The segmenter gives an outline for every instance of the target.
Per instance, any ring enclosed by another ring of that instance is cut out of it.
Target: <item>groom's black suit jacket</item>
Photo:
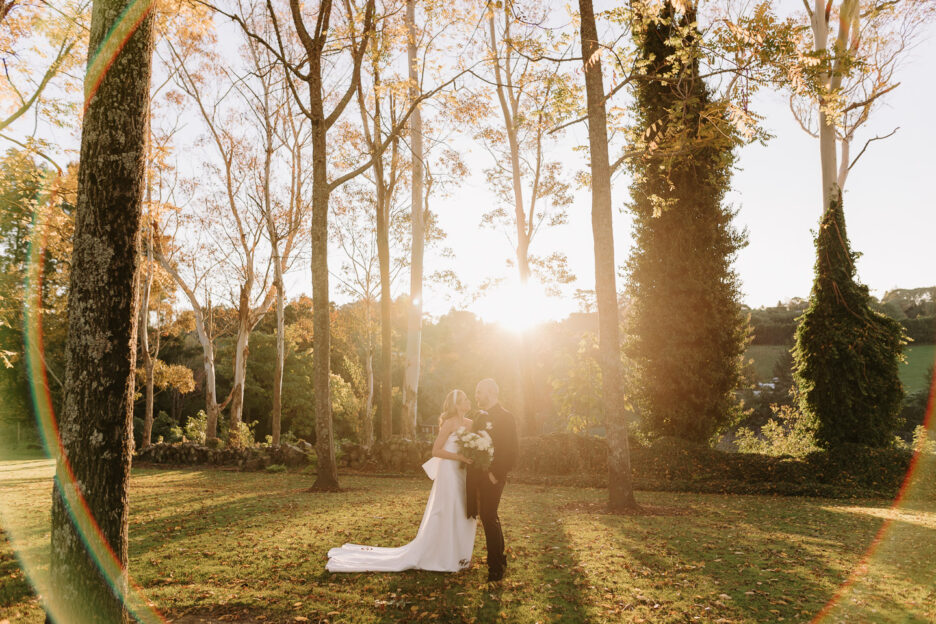
[[[486,412],[482,411],[476,414],[472,427],[472,431],[479,431],[486,428],[489,421],[492,426],[489,432],[494,450],[492,462],[488,470],[498,480],[498,486],[502,487],[506,480],[507,474],[516,464],[518,449],[518,435],[514,416],[497,403]],[[474,517],[478,512],[479,496],[483,496],[491,484],[487,473],[469,465],[466,476],[467,506],[467,516]]]

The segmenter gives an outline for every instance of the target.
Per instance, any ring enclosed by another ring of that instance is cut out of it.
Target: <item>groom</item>
[[[485,428],[489,422],[492,427],[490,431],[494,452],[492,462],[487,471],[469,467],[466,475],[467,513],[468,517],[476,517],[479,513],[486,539],[489,582],[500,581],[504,576],[506,565],[503,534],[497,512],[507,475],[516,463],[518,447],[518,436],[514,417],[499,404],[499,389],[494,380],[489,378],[483,380],[477,385],[475,397],[477,406],[483,411],[476,415],[472,429],[478,431]]]

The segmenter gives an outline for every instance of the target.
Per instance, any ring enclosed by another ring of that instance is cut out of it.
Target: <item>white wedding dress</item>
[[[455,572],[470,566],[478,520],[466,516],[466,472],[456,460],[434,457],[423,464],[424,470],[434,481],[422,519],[415,538],[406,545],[395,548],[349,544],[329,550],[326,569],[331,572],[364,572],[368,571],[391,572],[413,569],[447,572]],[[446,451],[456,453],[460,451],[454,432],[443,445]]]

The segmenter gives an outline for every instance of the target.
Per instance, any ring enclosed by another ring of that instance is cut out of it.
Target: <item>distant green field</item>
[[[936,357],[936,345],[917,345],[908,347],[906,355],[907,363],[901,366],[901,379],[908,393],[914,392],[926,388],[929,383],[926,378],[927,373],[929,369],[933,364]]]
[[[787,346],[763,345],[752,345],[747,350],[745,354],[747,360],[753,359],[753,365],[759,380],[768,380],[774,377],[773,370],[777,361],[781,356],[784,350],[791,348]]]
[[[924,389],[928,384],[925,377],[928,370],[936,358],[936,345],[915,345],[907,348],[906,353],[907,364],[902,364],[900,374],[907,393],[911,393]],[[790,348],[785,346],[763,345],[753,345],[746,351],[746,358],[755,360],[753,364],[759,379],[766,380],[772,378],[774,365],[784,350]]]

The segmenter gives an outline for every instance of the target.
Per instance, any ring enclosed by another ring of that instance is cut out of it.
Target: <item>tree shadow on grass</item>
[[[843,520],[843,512],[824,508],[819,504],[790,506],[783,501],[745,496],[721,506],[717,498],[708,499],[708,507],[687,518],[652,519],[638,516],[625,520],[603,515],[598,519],[615,533],[619,549],[625,554],[620,565],[634,575],[636,588],[662,606],[657,621],[667,616],[665,599],[677,590],[690,592],[697,598],[687,616],[704,618],[737,617],[752,621],[774,620],[779,617],[796,620],[808,619],[817,613],[843,582],[884,523],[880,518],[858,514]],[[936,544],[931,528],[899,522],[899,529],[911,542]],[[912,615],[894,599],[899,592],[891,591],[877,602],[880,609],[900,617]],[[926,572],[919,575],[904,571],[912,579],[909,585],[927,583]]]
[[[936,620],[936,527],[921,522],[932,522],[933,518],[896,517],[892,516],[877,534],[856,565],[848,572],[848,579],[839,585],[831,601],[827,619],[833,621],[863,621],[881,618],[886,621],[903,622],[931,622]],[[847,513],[856,513],[852,507]],[[880,519],[877,515],[871,514],[872,518]]]
[[[16,555],[6,534],[0,530],[0,580],[0,606],[6,607],[23,603],[35,596],[35,592]]]
[[[488,585],[485,561],[483,529],[478,526],[472,567],[457,573],[442,573],[414,570],[397,573],[332,574],[321,571],[309,579],[315,586],[311,598],[322,615],[326,608],[338,608],[333,601],[336,596],[346,597],[339,609],[347,621],[373,621],[385,623],[429,621],[450,622],[586,622],[585,601],[579,584],[578,563],[555,508],[546,501],[514,499],[508,490],[500,514],[505,532],[508,554],[508,568],[504,581]],[[417,522],[411,527],[415,534]]]

